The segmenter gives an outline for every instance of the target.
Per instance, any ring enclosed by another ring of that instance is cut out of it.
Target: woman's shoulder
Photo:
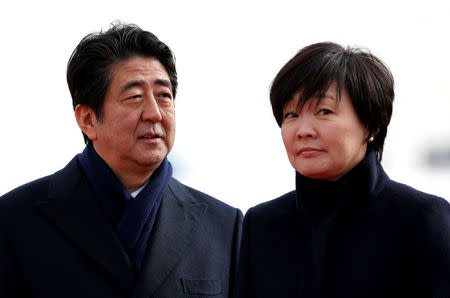
[[[393,209],[401,210],[403,214],[409,214],[419,216],[428,221],[433,221],[434,218],[445,217],[450,222],[450,203],[446,200],[438,196],[423,192],[405,184],[390,180],[379,194],[378,199],[387,203],[393,207],[398,207]]]
[[[296,225],[296,192],[292,191],[282,196],[272,200],[262,203],[251,208],[245,214],[243,226],[244,233],[249,233],[253,235],[254,241],[259,241],[264,242],[269,240],[266,239],[272,239],[273,242],[278,242],[273,239],[282,238],[293,233]]]
[[[275,199],[268,201],[264,202],[253,207],[248,210],[247,213],[250,213],[256,216],[267,216],[274,217],[283,216],[289,213],[293,213],[296,208],[296,191],[294,190],[283,195]]]
[[[435,288],[442,291],[448,290],[448,278],[450,275],[450,203],[443,198],[420,191],[404,184],[391,181],[380,194],[380,199],[384,200],[388,198],[390,203],[389,207],[395,211],[397,224],[406,227],[403,233],[415,239],[415,244],[411,247],[416,247],[417,254],[416,259],[422,260],[423,271],[429,273],[429,280],[436,284]],[[441,288],[445,284],[447,288]]]
[[[389,180],[385,185],[379,196],[382,197],[386,196],[404,203],[406,204],[417,205],[423,207],[427,205],[442,204],[449,204],[447,200],[438,196],[421,191],[414,188],[408,185],[398,182],[391,180]]]

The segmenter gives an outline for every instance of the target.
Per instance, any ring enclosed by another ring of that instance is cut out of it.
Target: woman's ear
[[[378,130],[376,131],[372,131],[367,128],[366,129],[366,136],[367,136],[365,140],[368,143],[370,143],[374,141],[378,132]]]
[[[92,108],[87,106],[81,105],[80,104],[75,107],[75,116],[77,123],[79,127],[86,136],[92,141],[96,140],[97,138],[97,130],[96,132],[97,125],[97,121],[95,113]]]

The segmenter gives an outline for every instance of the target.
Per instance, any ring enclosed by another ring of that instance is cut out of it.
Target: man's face
[[[175,116],[174,101],[169,77],[163,65],[155,58],[137,56],[114,64],[110,70],[111,81],[106,94],[103,107],[103,118],[94,122],[95,139],[93,141],[94,148],[120,178],[120,173],[152,171],[158,167],[164,158],[170,151],[174,143],[175,133]]]

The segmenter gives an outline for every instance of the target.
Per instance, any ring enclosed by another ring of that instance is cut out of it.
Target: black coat
[[[113,227],[106,218],[99,202],[74,158],[64,169],[52,175],[24,185],[0,198],[0,297],[12,298],[19,297],[66,298],[103,297],[150,297],[163,298],[186,297],[229,297],[236,264],[237,250],[240,236],[242,216],[240,211],[182,184],[175,179],[171,180],[162,201],[150,239],[149,247],[140,272],[136,274]]]
[[[444,199],[420,192],[410,187],[390,180],[383,170],[374,153],[370,152],[363,161],[337,182],[330,182],[308,179],[297,173],[297,190],[276,199],[249,209],[244,219],[243,236],[238,276],[237,297],[282,297],[329,298],[333,297],[352,298],[421,297],[450,298],[450,205]]]

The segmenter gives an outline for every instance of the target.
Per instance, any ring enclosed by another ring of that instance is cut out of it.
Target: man
[[[173,145],[175,134],[175,101],[177,78],[174,58],[169,48],[154,35],[134,25],[115,24],[108,31],[86,36],[75,49],[68,63],[67,78],[77,121],[87,144],[85,150],[74,158],[65,168],[51,175],[21,186],[0,198],[0,297],[195,297],[229,297],[231,293],[241,230],[242,212],[182,184],[172,177],[172,167],[166,157]]]

